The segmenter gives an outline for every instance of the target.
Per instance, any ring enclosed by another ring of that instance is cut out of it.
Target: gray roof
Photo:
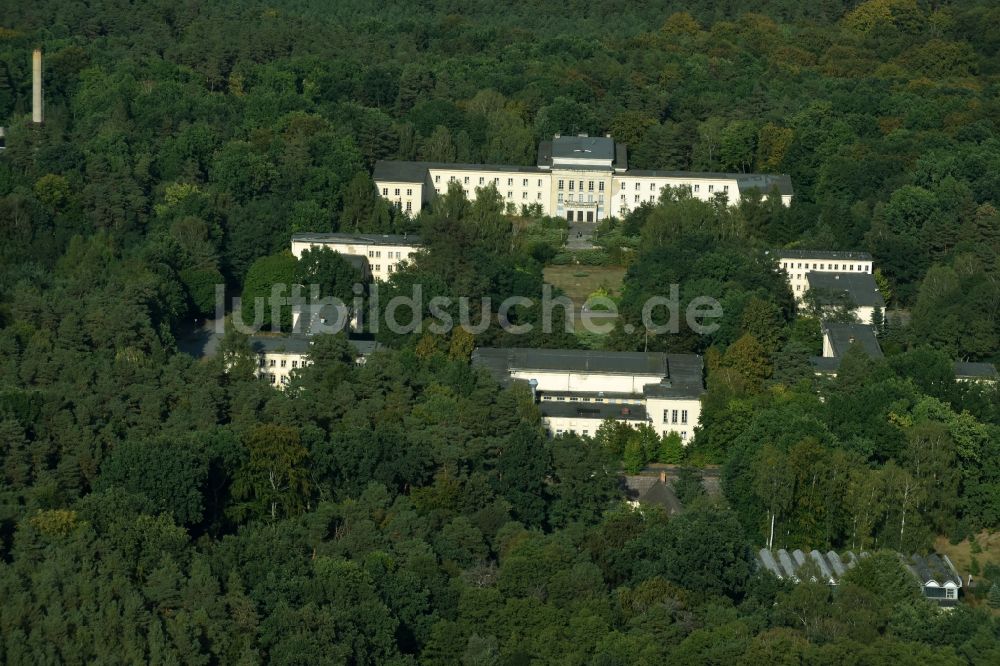
[[[638,502],[643,505],[654,505],[663,507],[669,515],[675,515],[683,512],[683,506],[673,489],[669,484],[656,480],[649,489],[638,497]]]
[[[528,370],[569,371],[618,375],[641,374],[665,377],[668,373],[667,354],[659,353],[598,351],[592,350],[545,349],[535,348],[482,348],[476,349],[473,353],[473,362],[480,361],[489,366],[494,359],[506,370]]]
[[[798,549],[791,551],[781,549],[774,551],[764,548],[759,550],[755,558],[759,568],[767,570],[779,578],[798,582],[808,575],[810,580],[836,585],[845,573],[856,566],[859,559],[853,552],[848,551],[841,555],[832,550],[824,553],[814,549],[808,552]],[[868,557],[868,552],[861,552],[860,558]]]
[[[872,358],[882,358],[883,354],[873,328],[871,325],[846,323],[827,322],[823,323],[823,333],[829,340],[836,358],[842,357],[853,344],[860,344],[863,351]]]
[[[536,166],[528,166],[485,164],[451,163],[415,161],[400,161],[380,160],[375,163],[373,174],[373,180],[378,181],[424,183],[427,179],[429,169],[443,169],[477,171],[490,171],[520,173],[539,173],[543,171]]]
[[[703,361],[701,356],[690,354],[679,354],[667,353],[668,377],[658,384],[649,384],[644,387],[644,394],[648,397],[671,398],[692,398],[697,397],[704,393],[703,370]]]
[[[741,194],[753,189],[761,190],[766,195],[772,188],[776,187],[780,195],[793,195],[794,193],[790,176],[786,174],[754,174],[710,172],[675,171],[667,170],[628,170],[622,177],[630,176],[674,178],[732,180],[736,180]]]
[[[994,380],[1000,379],[1000,374],[995,366],[989,363],[969,362],[955,361],[953,366],[956,377],[961,378],[989,379]]]
[[[799,259],[827,259],[840,260],[873,261],[872,255],[866,252],[858,251],[833,251],[790,249],[781,249],[772,251],[774,255],[780,258]]]
[[[951,583],[958,587],[962,587],[962,579],[947,556],[933,553],[925,556],[913,555],[905,563],[909,571],[920,581],[921,585],[926,585],[935,583],[939,586],[943,586],[947,583]]]
[[[851,272],[832,272],[810,271],[805,274],[811,291],[819,304],[837,304],[839,297],[846,297],[850,303],[856,306],[863,306],[885,308],[885,302],[877,287],[873,275],[869,273]]]
[[[608,137],[568,136],[555,136],[551,143],[551,153],[553,158],[605,160],[613,161],[615,154],[615,141]]]
[[[421,245],[421,238],[415,234],[362,234],[340,233],[294,233],[290,239],[294,242],[329,243],[345,243],[379,245],[404,245],[417,246]]]
[[[840,365],[841,359],[837,357],[824,357],[814,356],[810,358],[810,362],[813,367],[815,374],[836,375]]]
[[[250,347],[256,353],[288,353],[307,354],[310,350],[314,336],[299,334],[289,335],[259,335],[250,337]],[[361,356],[366,356],[380,348],[379,344],[374,341],[350,339],[349,342]]]
[[[616,142],[615,147],[615,155],[614,166],[616,170],[626,171],[628,167],[627,152],[627,148],[626,144]]]
[[[496,348],[483,347],[475,349],[472,355],[472,364],[487,368],[500,383],[509,383],[512,370],[531,371],[581,372],[593,374],[626,375],[655,375],[662,378],[660,382],[645,384],[643,394],[650,397],[679,398],[695,398],[704,393],[702,374],[703,363],[700,356],[691,354],[670,354],[659,352],[632,352],[523,348]],[[609,394],[604,397],[615,397]]]
[[[627,148],[625,144],[618,143],[608,137],[557,136],[550,140],[544,140],[539,143],[537,154],[537,167],[548,169],[552,167],[554,157],[565,159],[578,158],[591,159],[597,161],[611,161],[614,168],[620,171],[627,169]],[[574,168],[573,165],[562,164],[559,168]],[[583,164],[575,168],[589,168]]]
[[[610,418],[629,421],[647,421],[645,406],[633,404],[626,405],[602,403],[541,401],[538,405],[542,415],[549,417],[595,419],[595,428],[604,420]]]

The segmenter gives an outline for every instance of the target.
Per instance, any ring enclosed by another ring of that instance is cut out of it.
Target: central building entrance
[[[592,210],[568,210],[566,213],[566,219],[570,222],[595,222],[595,212]]]

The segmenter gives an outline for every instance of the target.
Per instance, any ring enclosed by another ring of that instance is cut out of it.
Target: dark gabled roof
[[[859,307],[863,306],[885,308],[885,302],[878,289],[872,274],[855,272],[832,272],[808,271],[806,276],[812,296],[822,305],[829,305],[838,304],[841,297],[846,297],[851,304]]]
[[[466,171],[492,171],[510,173],[542,173],[541,169],[536,166],[454,163],[403,161],[378,160],[375,165],[373,172],[373,180],[377,181],[423,183],[427,180],[429,169],[444,169]]]
[[[818,582],[834,585],[838,584],[842,576],[856,565],[860,558],[868,557],[868,552],[861,552],[860,557],[849,551],[839,554],[832,550],[824,553],[814,549],[808,552],[798,549],[791,551],[781,549],[774,551],[763,548],[758,551],[755,559],[759,568],[767,570],[778,578],[798,582],[806,576]]]
[[[608,137],[568,136],[555,136],[551,143],[551,154],[554,159],[584,159],[613,161],[615,156],[615,141]]]
[[[319,233],[310,232],[306,233],[294,233],[291,238],[292,242],[331,243],[344,243],[378,245],[400,245],[421,246],[421,238],[415,234],[362,234],[340,233]]]
[[[773,188],[777,188],[779,194],[790,196],[794,194],[790,176],[786,174],[754,174],[660,170],[629,170],[620,177],[655,177],[700,180],[735,180],[741,194],[753,189],[761,190],[764,195],[768,194]]]
[[[302,334],[293,334],[289,335],[259,335],[250,337],[250,347],[256,354],[277,353],[307,354],[311,348],[312,340],[316,337]],[[381,347],[375,341],[350,339],[349,342],[359,355],[366,356]]]
[[[620,420],[646,422],[647,418],[645,407],[641,405],[631,404],[626,405],[602,403],[589,403],[553,401],[543,401],[538,404],[541,414],[546,417],[589,419],[595,419],[595,429],[601,421],[609,418]]]
[[[702,360],[700,356],[691,354],[677,354],[580,350],[517,348],[494,348],[483,347],[473,350],[472,364],[487,368],[500,383],[508,383],[513,370],[530,371],[582,372],[596,374],[631,375],[655,375],[662,378],[660,382],[652,382],[644,386],[643,394],[648,397],[677,398],[696,398],[704,393]]]
[[[473,353],[473,362],[482,362],[487,365],[496,363],[508,370],[570,371],[617,375],[636,374],[655,375],[666,378],[668,371],[666,354],[657,353],[527,348],[477,348]]]
[[[840,260],[873,261],[872,255],[866,252],[858,251],[832,251],[812,250],[790,249],[779,249],[772,251],[774,255],[780,258],[797,259],[825,259]]]
[[[978,379],[996,380],[1000,379],[1000,374],[995,366],[989,363],[955,361],[953,364],[954,373],[957,378]]]
[[[824,357],[814,356],[810,358],[810,362],[816,374],[836,375],[840,365],[841,359],[837,357]]]
[[[666,379],[657,384],[648,384],[644,386],[643,394],[648,397],[669,398],[697,398],[705,392],[703,378],[703,362],[702,357],[694,354],[679,354],[667,353],[668,375]]]
[[[615,153],[614,168],[619,171],[625,171],[628,169],[627,150],[626,144],[616,142],[615,147]]]
[[[853,344],[860,344],[863,351],[873,358],[882,358],[883,354],[873,327],[865,324],[828,322],[823,322],[823,335],[829,339],[835,357],[842,357]]]
[[[942,556],[934,553],[924,556],[913,554],[906,563],[907,568],[920,582],[922,586],[935,583],[939,586],[945,586],[948,582],[957,587],[962,587],[962,579],[946,555]]]
[[[311,344],[311,337],[299,334],[301,335],[265,335],[251,336],[250,341],[251,349],[257,353],[294,353],[305,354],[310,350]]]
[[[544,140],[539,142],[537,153],[537,159],[536,163],[539,168],[550,168],[552,164],[552,140]]]
[[[643,505],[653,505],[662,507],[671,515],[675,515],[683,512],[683,506],[673,489],[670,485],[662,482],[657,479],[645,493],[638,498],[638,502]]]

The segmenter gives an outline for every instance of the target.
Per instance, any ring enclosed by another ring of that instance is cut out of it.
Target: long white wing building
[[[776,191],[785,205],[790,204],[793,194],[791,179],[787,174],[756,174],[637,170],[628,168],[626,146],[609,137],[569,136],[556,135],[551,141],[542,141],[539,146],[536,165],[532,166],[445,163],[383,160],[376,163],[373,176],[380,195],[408,214],[414,215],[437,195],[444,193],[452,181],[460,184],[470,199],[475,199],[477,188],[493,184],[506,203],[518,206],[539,205],[545,215],[564,217],[571,221],[595,222],[610,216],[621,217],[645,202],[655,202],[665,187],[687,187],[695,197],[705,200],[720,197],[729,204],[735,204],[750,191],[756,190],[766,195]]]
[[[603,421],[608,418],[634,426],[644,423],[649,424],[660,436],[675,431],[685,444],[690,442],[700,421],[701,397],[704,392],[702,357],[691,354],[681,354],[523,348],[497,348],[479,347],[472,354],[472,364],[486,369],[501,383],[522,382],[531,386],[542,415],[542,423],[550,436],[568,433],[593,436]]]

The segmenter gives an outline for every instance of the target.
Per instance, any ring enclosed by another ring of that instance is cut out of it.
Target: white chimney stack
[[[40,125],[43,121],[42,73],[42,53],[41,49],[35,49],[33,53],[33,105],[32,122]]]

